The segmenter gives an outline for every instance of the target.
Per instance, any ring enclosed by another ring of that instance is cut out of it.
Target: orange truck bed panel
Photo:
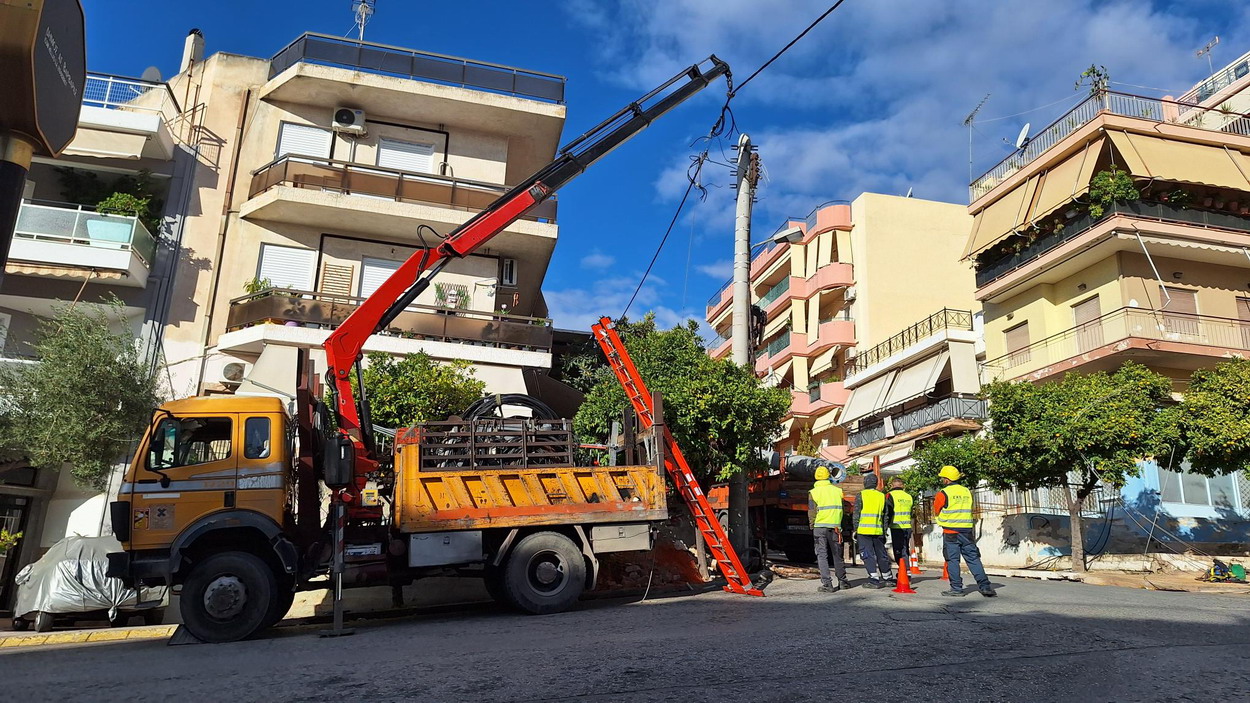
[[[395,522],[401,532],[408,533],[549,525],[632,522],[668,519],[665,481],[655,466],[582,467],[547,467],[516,469],[475,469],[440,471],[416,471],[419,447],[414,444],[398,447],[396,466]]]

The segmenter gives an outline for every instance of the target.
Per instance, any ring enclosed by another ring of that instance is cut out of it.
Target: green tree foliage
[[[104,214],[138,215],[139,219],[153,236],[159,236],[160,218],[164,203],[158,196],[150,171],[142,170],[133,175],[121,175],[115,178],[105,179],[95,172],[64,168],[56,168],[62,189],[62,195],[68,202],[95,208]]]
[[[676,441],[701,480],[722,479],[754,463],[754,449],[770,446],[779,432],[781,418],[789,408],[791,394],[785,389],[763,387],[751,371],[726,360],[715,360],[707,356],[695,322],[659,332],[650,315],[639,323],[618,325],[625,345],[650,391],[663,393],[665,418]],[[624,393],[612,375],[586,363],[584,377],[596,379],[574,421],[582,440],[606,441],[613,421],[619,419],[626,404]]]
[[[456,360],[449,363],[438,363],[425,353],[411,354],[401,358],[379,352],[368,353],[363,375],[370,406],[372,423],[393,429],[427,421],[441,421],[460,413],[484,394],[485,382],[475,378],[473,366],[465,360]],[[353,388],[358,391],[353,377]]]
[[[111,331],[115,327],[126,327],[120,303],[114,303],[111,309],[81,304],[58,308],[52,318],[42,321],[33,352],[39,363],[5,368],[0,381],[6,397],[7,421],[0,424],[5,433],[0,443],[25,455],[33,465],[55,468],[68,464],[75,481],[82,487],[98,490],[104,488],[115,464],[122,460],[149,424],[154,406],[158,403],[155,374],[141,357],[131,334]]]
[[[1209,476],[1240,471],[1250,472],[1250,359],[1235,358],[1221,363],[1210,369],[1200,369],[1194,372],[1178,414],[1185,444],[1192,471]]]
[[[587,394],[597,386],[605,382],[614,382],[615,377],[607,363],[597,342],[591,338],[576,345],[566,353],[557,356],[554,361],[551,377]],[[619,336],[629,344],[629,340],[646,337],[658,331],[652,314],[647,314],[642,320],[635,322],[622,318],[613,324]]]
[[[1074,90],[1080,90],[1083,86],[1087,87],[1091,96],[1095,96],[1104,93],[1107,89],[1110,79],[1109,73],[1105,66],[1091,64],[1086,70],[1082,72],[1079,78],[1074,84]]]
[[[0,529],[0,556],[2,556],[15,546],[19,542],[23,536],[23,532],[18,532],[12,533],[5,529]]]
[[[942,467],[948,465],[955,466],[965,475],[964,484],[968,486],[977,486],[983,479],[997,475],[992,466],[997,457],[994,444],[991,440],[971,435],[964,435],[956,437],[941,437],[925,444],[914,451],[912,457],[915,463],[901,475],[905,483],[905,489],[916,495],[940,489],[938,474]]]

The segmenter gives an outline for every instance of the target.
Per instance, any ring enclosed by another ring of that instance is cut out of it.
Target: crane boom
[[[349,502],[364,485],[366,475],[375,469],[367,397],[356,400],[350,381],[353,368],[357,373],[366,338],[383,329],[429,287],[431,280],[453,259],[469,255],[603,157],[719,77],[730,73],[729,66],[714,55],[683,71],[563,147],[554,161],[538,170],[446,236],[435,248],[423,248],[414,253],[347,317],[324,342],[327,359],[327,384],[331,390],[339,431],[355,448],[355,485],[347,487]]]

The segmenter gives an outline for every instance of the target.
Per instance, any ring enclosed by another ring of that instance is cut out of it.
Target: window
[[[394,169],[401,171],[416,173],[434,173],[434,148],[433,144],[414,143],[385,139],[380,139],[377,151],[377,166]]]
[[[1102,325],[1099,321],[1100,313],[1099,297],[1095,295],[1088,299],[1072,306],[1078,349],[1082,353],[1101,346],[1104,342]]]
[[[504,286],[517,286],[517,260],[506,258],[502,259],[501,274],[501,284]]]
[[[262,280],[268,279],[274,287],[308,291],[312,290],[317,252],[313,250],[267,244],[262,244],[257,277]]]
[[[1163,286],[1162,305],[1165,329],[1174,335],[1197,336],[1199,332],[1199,324],[1196,316],[1197,310],[1196,291],[1168,286]]]
[[[371,295],[400,267],[403,262],[369,257],[363,257],[362,262],[362,269],[359,296],[366,297]]]
[[[266,417],[252,417],[245,420],[245,447],[244,456],[248,459],[263,459],[270,457],[271,433],[271,420]]]
[[[1236,509],[1239,505],[1236,494],[1234,475],[1226,475],[1209,478],[1201,475],[1189,472],[1189,464],[1184,462],[1179,472],[1157,467],[1161,501],[1188,505],[1222,507]]]
[[[1026,321],[1004,331],[1008,356],[1008,366],[1013,367],[1028,362],[1031,357],[1029,349],[1030,340],[1028,322]]]
[[[333,134],[330,130],[314,126],[283,122],[280,128],[275,158],[280,158],[286,155],[295,155],[326,159],[330,157]]]
[[[228,418],[193,418],[167,419],[161,421],[153,435],[149,449],[149,466],[154,469],[168,469],[207,463],[226,459],[231,455],[232,433],[232,421]]]
[[[1250,350],[1250,298],[1242,297],[1237,297],[1238,317],[1240,325],[1241,337],[1241,348],[1245,350]]]

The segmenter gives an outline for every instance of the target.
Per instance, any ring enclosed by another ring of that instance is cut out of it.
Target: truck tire
[[[489,596],[497,603],[507,606],[516,606],[509,599],[503,584],[504,578],[504,569],[497,567],[487,566],[483,573],[484,586]]]
[[[235,551],[215,554],[193,565],[190,573],[183,585],[180,601],[180,611],[184,624],[191,633],[203,641],[217,643],[241,640],[254,634],[265,627],[278,594],[276,578],[271,568],[259,557],[251,553]]]
[[[289,582],[284,583],[280,582],[277,592],[266,615],[265,622],[261,629],[268,629],[284,619],[292,606],[295,595],[293,584]]]
[[[54,625],[54,617],[52,613],[40,611],[36,615],[34,619],[34,628],[36,632],[47,632],[52,630]]]
[[[815,550],[810,547],[806,548],[793,546],[785,548],[784,553],[788,561],[799,563],[816,563],[816,558]]]
[[[548,614],[566,610],[577,602],[585,587],[586,569],[580,549],[566,536],[553,532],[539,532],[524,537],[512,550],[503,571],[503,591],[509,603],[530,614]]]

